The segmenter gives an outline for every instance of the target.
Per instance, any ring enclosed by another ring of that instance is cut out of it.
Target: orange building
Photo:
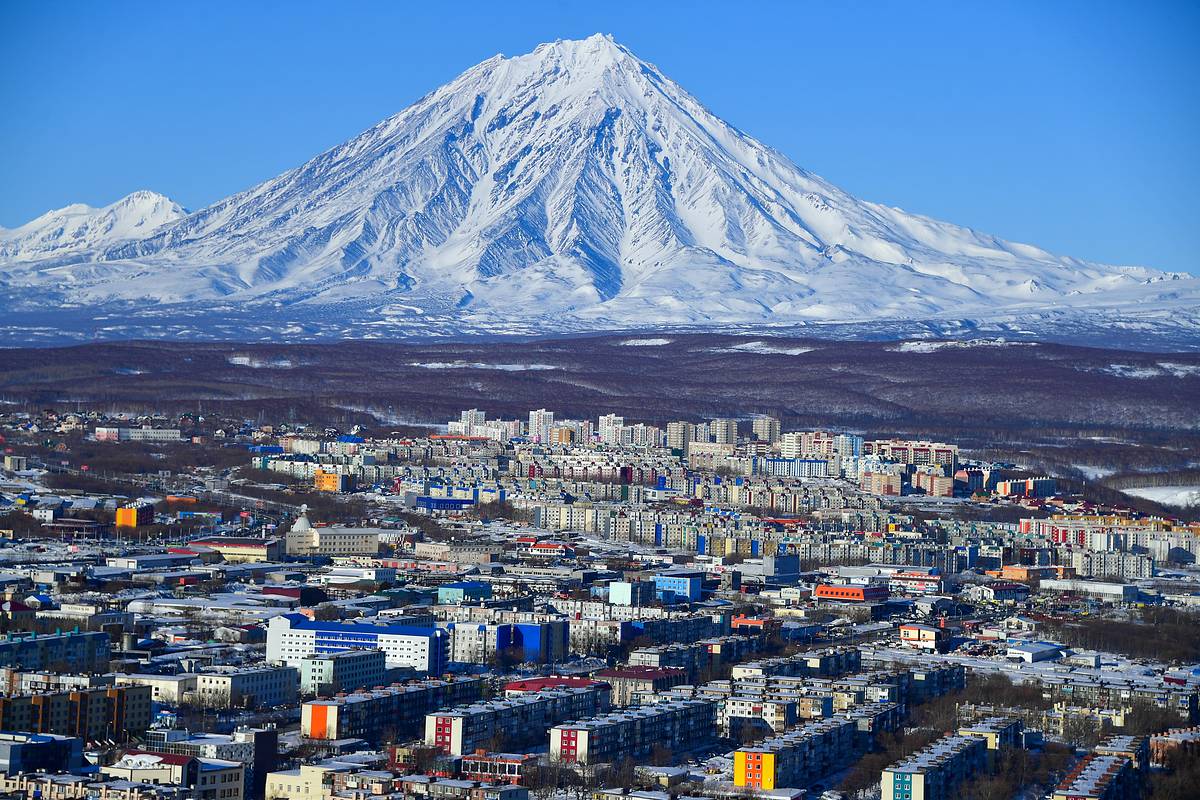
[[[135,504],[121,507],[116,510],[116,526],[128,528],[153,524],[154,514],[153,506],[149,504]]]
[[[350,476],[323,470],[317,470],[314,474],[314,487],[317,491],[330,492],[348,491],[351,487]]]
[[[871,585],[858,585],[822,584],[817,586],[813,596],[818,600],[823,600],[839,602],[873,602],[887,600],[889,593],[887,587]]]
[[[1062,579],[1074,577],[1075,573],[1074,568],[1060,565],[1030,566],[1026,565],[1006,565],[997,570],[988,570],[985,574],[1006,580],[1019,581],[1029,581],[1033,579]]]
[[[780,630],[782,626],[782,620],[771,617],[753,617],[739,614],[734,616],[731,621],[731,631],[736,632],[757,632],[767,634]]]

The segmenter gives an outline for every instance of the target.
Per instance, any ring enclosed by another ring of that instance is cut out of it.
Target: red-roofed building
[[[599,671],[593,675],[611,685],[613,689],[612,704],[623,706],[632,704],[635,694],[639,692],[661,692],[675,686],[687,683],[688,677],[687,672],[684,668],[674,667],[632,666]]]
[[[213,536],[189,542],[189,547],[199,547],[208,548],[219,553],[228,562],[268,562],[283,560],[285,551],[283,539],[272,537],[251,537]]]
[[[505,685],[505,697],[511,697],[558,688],[579,688],[598,685],[604,682],[588,678],[573,676],[549,676],[512,681]]]
[[[887,587],[874,585],[859,585],[823,584],[817,586],[813,596],[819,601],[846,603],[861,603],[886,601],[890,595]]]
[[[755,617],[739,614],[733,617],[731,621],[731,631],[737,633],[760,633],[766,635],[779,631],[782,626],[782,620],[772,617]]]

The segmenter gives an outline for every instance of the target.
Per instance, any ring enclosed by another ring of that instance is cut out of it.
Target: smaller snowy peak
[[[147,236],[162,226],[187,216],[187,210],[164,195],[146,190],[138,190],[107,206],[97,208],[78,203],[48,212],[15,229],[0,229],[0,260],[34,260],[107,246],[116,242]]]

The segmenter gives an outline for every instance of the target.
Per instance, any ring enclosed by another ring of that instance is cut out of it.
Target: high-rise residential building
[[[621,444],[622,430],[624,427],[624,417],[613,414],[608,414],[599,417],[597,428],[600,440],[607,444]]]
[[[864,442],[863,455],[873,455],[907,464],[918,465],[941,465],[953,468],[957,462],[959,449],[957,445],[923,440],[875,440]]]
[[[691,441],[694,427],[691,423],[684,421],[676,421],[667,423],[666,432],[667,447],[676,450],[685,450],[687,442]]]
[[[771,443],[775,443],[779,439],[781,431],[781,424],[779,420],[775,418],[767,416],[763,416],[754,418],[752,425],[752,434],[756,440]]]
[[[474,434],[475,429],[484,427],[486,420],[486,416],[485,412],[477,409],[469,409],[461,412],[460,421],[463,428],[463,434],[469,436]]]
[[[712,441],[719,444],[736,444],[738,437],[738,429],[737,420],[723,418],[713,420],[709,423],[709,427]]]
[[[860,457],[862,455],[864,440],[861,436],[850,434],[839,434],[833,438],[833,452],[843,459]]]
[[[545,409],[541,409],[529,412],[528,435],[533,442],[545,444],[551,441],[551,432],[554,427],[554,413]]]

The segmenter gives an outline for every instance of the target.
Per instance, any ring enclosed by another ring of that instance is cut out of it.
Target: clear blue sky
[[[385,118],[475,63],[499,52],[518,55],[547,40],[607,32],[673,77],[721,117],[858,196],[1088,259],[1200,272],[1200,2],[914,2],[776,3],[492,2],[418,3],[398,2],[68,2],[0,0],[0,225],[11,227],[70,201],[104,205],[135,189],[149,187],[195,209],[281,172]]]

